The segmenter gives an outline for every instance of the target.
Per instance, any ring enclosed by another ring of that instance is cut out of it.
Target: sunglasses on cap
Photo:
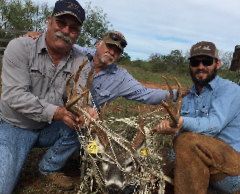
[[[57,26],[61,29],[62,29],[68,26],[69,28],[70,33],[75,34],[77,34],[81,31],[76,27],[78,26],[73,25],[69,25],[64,21],[55,17],[54,16]]]
[[[212,58],[209,58],[201,60],[194,59],[190,59],[190,66],[194,67],[198,67],[202,61],[203,66],[208,67],[206,66],[211,66],[212,65],[214,60],[216,60],[217,63],[217,59]]]
[[[125,40],[118,35],[114,33],[108,33],[106,36],[108,35],[112,40],[116,41],[120,41],[120,43],[122,47],[126,47],[127,45],[127,44],[126,40]]]

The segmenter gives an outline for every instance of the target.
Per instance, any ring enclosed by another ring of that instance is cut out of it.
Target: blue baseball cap
[[[53,11],[52,16],[60,16],[65,14],[69,14],[75,16],[82,26],[84,19],[85,21],[85,11],[78,2],[79,1],[73,0],[58,0],[55,4],[54,10]]]

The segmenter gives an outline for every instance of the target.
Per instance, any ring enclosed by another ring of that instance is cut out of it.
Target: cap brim
[[[123,52],[124,49],[121,45],[120,41],[115,41],[108,36],[104,36],[102,40],[107,44],[111,44],[115,45],[119,48],[121,48],[119,49]]]
[[[211,55],[210,55],[203,53],[201,54],[194,55],[188,58],[188,60],[189,60],[194,57],[201,56],[208,56],[214,58],[216,58]]]
[[[79,21],[80,25],[83,25],[82,21],[77,17],[77,15],[69,11],[63,11],[65,12],[56,13],[52,16],[59,16],[68,14],[73,16]]]

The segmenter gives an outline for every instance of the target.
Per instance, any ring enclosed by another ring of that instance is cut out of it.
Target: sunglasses
[[[208,58],[206,59],[200,60],[194,59],[190,59],[190,65],[193,67],[197,67],[201,64],[199,63],[202,62],[203,66],[208,67],[206,66],[211,66],[213,63],[214,59],[212,58]]]
[[[59,28],[62,29],[68,26],[69,28],[70,33],[75,34],[81,33],[80,32],[80,31],[77,27],[73,25],[69,25],[64,21],[60,19],[55,18],[56,23]]]
[[[120,41],[120,43],[122,47],[126,47],[127,45],[127,44],[126,40],[125,40],[118,35],[114,33],[110,33],[105,36],[109,35],[108,36],[113,40],[116,41]]]

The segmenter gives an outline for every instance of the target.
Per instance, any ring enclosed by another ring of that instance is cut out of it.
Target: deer
[[[89,180],[93,186],[94,179],[102,193],[115,194],[127,194],[149,190],[149,187],[145,186],[150,184],[160,193],[164,193],[164,180],[172,184],[174,182],[168,177],[163,174],[157,163],[158,159],[158,156],[154,155],[154,151],[152,148],[152,137],[156,130],[155,128],[149,129],[144,127],[144,123],[140,110],[139,113],[139,129],[131,143],[120,135],[114,132],[105,125],[103,120],[106,104],[102,107],[100,107],[99,120],[97,121],[91,118],[87,112],[87,108],[89,100],[89,91],[90,91],[94,76],[94,66],[90,71],[85,88],[84,86],[80,86],[83,91],[81,94],[77,95],[76,91],[77,83],[81,70],[87,62],[87,59],[79,68],[74,79],[73,89],[71,91],[70,82],[74,75],[70,76],[66,83],[66,88],[68,101],[65,106],[67,110],[78,116],[84,115],[86,118],[91,120],[93,124],[89,127],[88,125],[88,134],[82,134],[81,129],[76,129],[79,136],[79,140],[84,150],[83,160],[81,170],[81,178],[82,182],[79,193],[83,193],[84,182]],[[162,101],[162,106],[167,110],[169,117],[164,116],[162,119],[169,118],[171,127],[176,127],[180,116],[182,100],[181,85],[175,77],[179,90],[179,95],[175,104],[173,102],[173,94],[171,86],[166,77],[162,76],[168,85],[170,96],[167,102]],[[82,107],[78,105],[78,101],[83,98]],[[86,169],[86,163],[90,163],[90,168]],[[158,181],[162,184],[158,184],[158,189],[156,185]],[[94,129],[94,133],[90,134],[92,129]]]

